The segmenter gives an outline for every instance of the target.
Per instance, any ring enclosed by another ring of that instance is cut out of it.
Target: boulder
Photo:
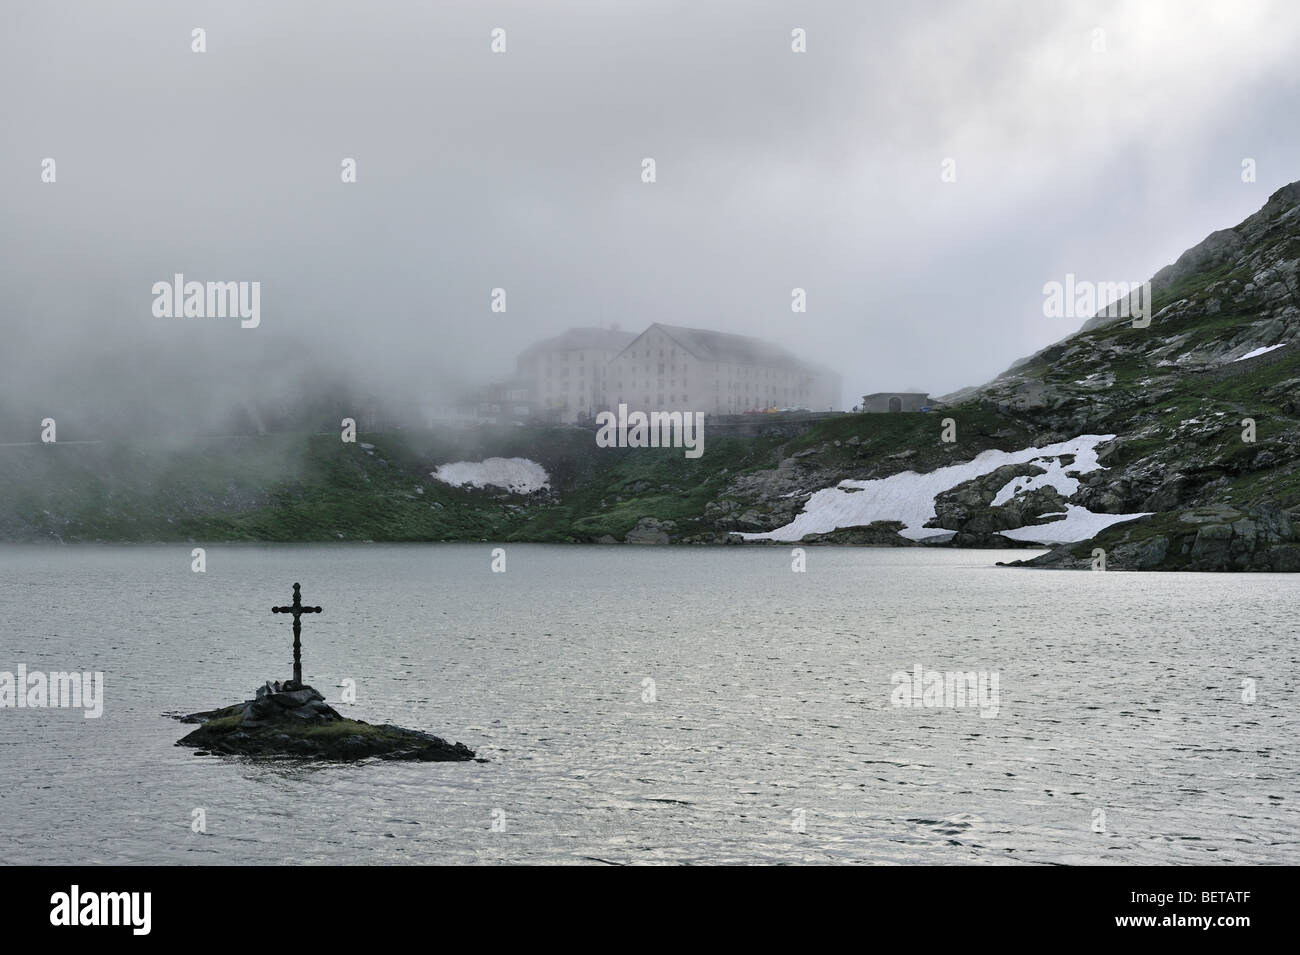
[[[650,517],[643,517],[632,530],[626,534],[625,542],[632,544],[668,544],[670,540],[670,531],[675,530],[676,524],[672,521],[663,521]]]
[[[306,687],[302,689],[288,692],[273,693],[269,698],[280,707],[291,708],[299,707],[313,701],[322,701],[326,698],[312,687]]]

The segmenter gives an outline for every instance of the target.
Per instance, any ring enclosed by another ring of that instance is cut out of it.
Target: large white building
[[[840,377],[831,369],[806,363],[779,346],[748,336],[655,323],[628,345],[608,364],[604,411],[625,403],[630,410],[685,410],[716,414],[735,414],[773,409],[795,408],[819,411],[834,410],[839,403]]]
[[[603,406],[606,369],[610,361],[637,336],[614,328],[572,328],[558,336],[536,343],[521,354],[517,362],[517,380],[529,383],[534,414],[540,418],[571,422],[593,417]]]
[[[708,414],[729,414],[790,408],[818,411],[835,410],[840,401],[841,380],[833,370],[801,361],[783,348],[754,337],[655,323],[637,336],[614,329],[577,328],[532,346],[519,357],[518,377],[532,383],[535,410],[543,417],[570,422],[585,420],[602,410],[614,410],[623,403],[631,410],[699,411]]]

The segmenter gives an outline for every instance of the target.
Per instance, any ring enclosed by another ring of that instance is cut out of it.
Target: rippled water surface
[[[0,670],[101,670],[107,675],[106,712],[98,721],[67,710],[0,709],[0,862],[335,863],[469,862],[1299,863],[1296,577],[1017,571],[992,565],[1025,552],[809,548],[807,573],[791,573],[789,548],[645,549],[508,545],[506,573],[491,573],[491,545],[209,547],[206,574],[191,573],[189,546],[0,548]],[[260,680],[290,675],[290,625],[268,608],[288,601],[294,580],[325,614],[304,619],[304,676],[348,716],[430,730],[475,748],[486,763],[308,766],[201,757],[173,745],[189,728],[163,716],[246,700]],[[891,674],[915,667],[998,673],[999,711],[891,707]],[[338,703],[344,679],[356,680],[357,703]],[[194,809],[206,811],[206,833],[191,831]],[[1256,702],[1242,702],[1245,679],[1256,680]]]

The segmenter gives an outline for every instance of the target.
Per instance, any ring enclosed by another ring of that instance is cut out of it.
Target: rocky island
[[[201,725],[175,745],[197,748],[199,754],[211,753],[263,757],[284,757],[334,761],[353,761],[370,758],[411,761],[461,761],[475,758],[475,752],[461,743],[452,743],[427,733],[387,724],[375,725],[343,717],[325,702],[323,695],[309,685],[269,682],[258,688],[254,699],[229,706],[179,717],[181,722]]]

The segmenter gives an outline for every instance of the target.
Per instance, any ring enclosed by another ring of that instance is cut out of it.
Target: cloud
[[[1240,221],[1297,172],[1297,83],[1292,66],[1300,9],[1283,2],[1006,3],[690,2],[296,3],[101,4],[15,6],[0,37],[1,212],[7,224],[0,248],[0,402],[9,408],[59,406],[76,415],[164,402],[202,419],[254,392],[291,394],[303,380],[341,375],[394,400],[507,375],[526,344],[572,325],[665,321],[765,336],[842,372],[847,408],[860,394],[913,382],[936,394],[981,381],[1071,330],[1041,315],[1041,285],[1066,273],[1139,282],[1210,231]],[[199,280],[260,280],[264,292],[261,328],[152,318],[149,289],[178,271]],[[809,313],[790,313],[790,289],[807,288]],[[1259,183],[1240,182],[1241,158],[1258,159]],[[58,183],[39,182],[41,158],[57,159]],[[338,181],[343,157],[357,159],[358,183]],[[488,310],[494,287],[508,289],[508,313]],[[490,53],[491,28],[507,29],[507,53]],[[207,53],[190,52],[190,30],[207,29]],[[790,52],[792,28],[807,30],[808,53]],[[639,181],[644,156],[659,164],[656,184]],[[957,182],[940,181],[943,159],[956,160]]]

